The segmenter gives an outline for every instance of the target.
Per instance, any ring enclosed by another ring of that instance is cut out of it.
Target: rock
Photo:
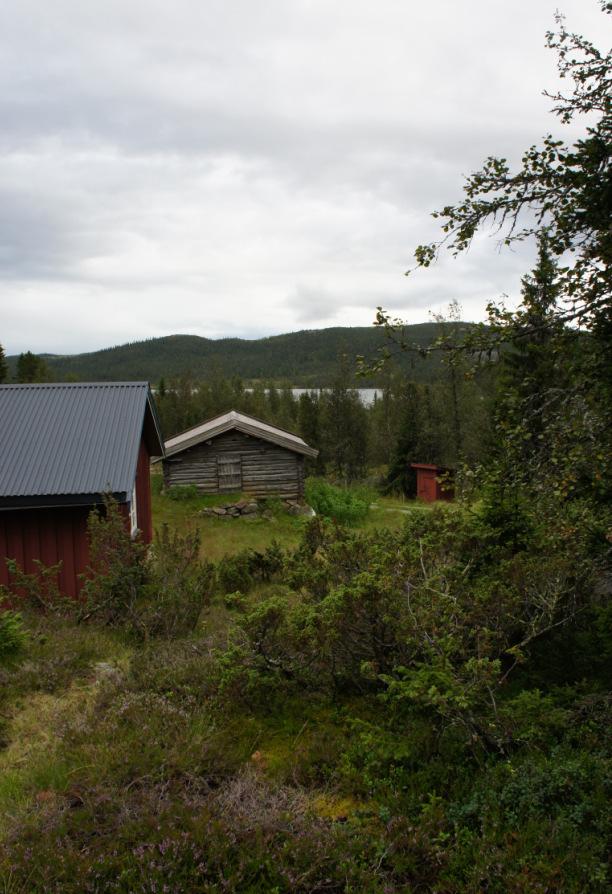
[[[222,507],[214,507],[213,512],[215,515],[220,516],[224,516],[228,513],[226,513],[226,509]]]
[[[235,508],[240,512],[244,511],[244,510],[249,504],[250,503],[246,500],[240,500],[234,504],[234,508]]]
[[[301,505],[294,502],[287,511],[289,515],[294,516],[310,516],[314,515],[312,508],[306,505]]]
[[[253,502],[245,505],[242,511],[242,515],[252,515],[258,513],[258,504]]]

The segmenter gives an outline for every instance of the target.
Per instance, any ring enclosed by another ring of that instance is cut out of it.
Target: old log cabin
[[[203,494],[243,492],[257,498],[273,496],[296,500],[302,498],[304,491],[304,457],[317,457],[319,451],[307,445],[299,436],[242,413],[231,411],[207,421],[166,441],[163,465],[165,487],[194,484]]]
[[[77,596],[82,584],[82,575],[88,564],[87,518],[90,511],[101,504],[106,494],[113,494],[133,534],[139,531],[146,542],[150,541],[152,534],[149,457],[163,455],[163,444],[154,403],[147,382],[120,383],[89,383],[6,385],[0,386],[0,584],[11,585],[6,559],[14,559],[27,574],[37,570],[37,560],[49,567],[61,563],[58,588],[67,596]]]

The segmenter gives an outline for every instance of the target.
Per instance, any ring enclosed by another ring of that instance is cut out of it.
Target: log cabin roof
[[[231,430],[235,429],[247,435],[253,436],[306,456],[313,457],[318,456],[318,450],[307,445],[305,441],[297,435],[277,427],[251,416],[233,410],[202,423],[172,438],[165,442],[165,456],[174,455],[196,445],[213,439],[219,435]]]
[[[69,383],[0,385],[0,508],[100,502],[102,493],[112,493],[119,500],[129,499],[134,485],[140,442],[143,435],[150,454],[163,455],[163,444],[156,412],[148,383],[144,382],[103,383]]]

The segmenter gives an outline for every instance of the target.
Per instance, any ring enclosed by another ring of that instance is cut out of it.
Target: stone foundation
[[[244,500],[225,505],[212,507],[201,510],[199,514],[204,516],[224,518],[251,517],[272,517],[273,513],[267,508],[266,504],[253,500]],[[306,515],[310,516],[314,515],[314,511],[309,506],[290,500],[282,500],[281,503],[285,511],[291,515]]]

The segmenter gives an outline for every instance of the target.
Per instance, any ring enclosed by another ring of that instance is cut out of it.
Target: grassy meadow
[[[164,525],[183,533],[195,529],[200,533],[201,558],[213,561],[249,548],[260,552],[276,541],[285,549],[294,549],[300,542],[307,520],[304,516],[290,516],[278,501],[269,501],[271,517],[212,517],[199,514],[204,508],[227,505],[240,499],[241,494],[195,496],[180,500],[174,500],[162,492],[162,477],[157,469],[152,475],[152,507],[154,528],[159,529]],[[429,507],[417,501],[409,501],[398,498],[375,495],[374,504],[367,516],[353,526],[360,530],[369,530],[382,527],[397,531],[401,528],[406,512],[429,512]]]

